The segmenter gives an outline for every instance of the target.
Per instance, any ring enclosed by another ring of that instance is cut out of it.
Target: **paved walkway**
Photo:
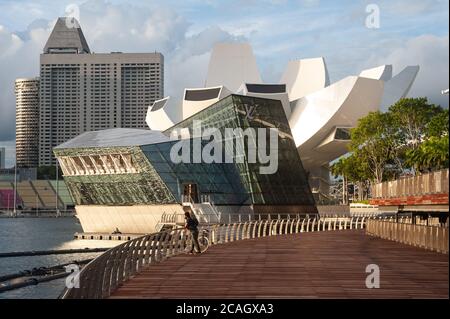
[[[365,235],[363,231],[339,231],[317,232],[268,237],[241,241],[210,247],[207,252],[199,256],[181,255],[169,259],[161,263],[150,266],[120,287],[110,298],[448,298],[449,281],[448,272],[448,255],[441,254]],[[365,269],[368,264],[377,264],[380,268],[380,289],[367,289],[365,285],[366,276]]]

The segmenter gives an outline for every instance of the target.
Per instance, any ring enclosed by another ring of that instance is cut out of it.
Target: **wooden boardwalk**
[[[441,254],[365,235],[363,230],[318,232],[268,237],[234,242],[210,247],[206,253],[197,256],[189,255],[180,255],[150,266],[124,284],[113,294],[111,298],[297,298],[448,298],[449,285],[448,276],[448,255]],[[380,268],[380,289],[367,289],[365,285],[366,276],[365,269],[368,264],[377,264]]]

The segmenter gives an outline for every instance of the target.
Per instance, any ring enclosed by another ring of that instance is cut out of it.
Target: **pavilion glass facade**
[[[169,134],[175,129],[188,128],[193,135],[193,122],[201,119],[202,129],[217,128],[221,130],[222,136],[225,136],[225,128],[240,128],[244,129],[249,128],[275,128],[279,129],[278,144],[278,170],[273,174],[260,174],[260,163],[251,163],[245,158],[243,163],[234,163],[239,173],[240,181],[248,194],[251,204],[289,205],[315,205],[314,200],[308,184],[307,176],[304,170],[290,130],[289,124],[280,101],[269,99],[238,95],[233,94],[219,101],[202,111],[168,129],[165,133]],[[248,154],[249,145],[257,145],[257,141],[250,141],[244,136],[238,136],[232,150],[227,148],[228,144],[223,141],[223,149],[230,154],[235,154],[236,147],[244,146],[244,157]],[[269,134],[265,145],[269,145]]]
[[[284,111],[280,101],[237,95],[230,95],[188,119],[179,123],[174,128],[192,128],[193,120],[202,120],[203,128],[218,128],[225,137],[224,128],[275,128],[279,129],[278,140],[278,170],[273,174],[260,174],[260,163],[249,163],[246,156],[249,145],[248,137],[237,136],[232,150],[226,148],[230,145],[222,141],[224,151],[233,154],[237,146],[242,145],[245,149],[243,163],[173,163],[170,158],[170,151],[176,140],[136,146],[54,149],[64,172],[64,178],[76,205],[125,205],[168,204],[181,203],[184,184],[189,183],[196,184],[200,194],[208,195],[216,205],[291,205],[316,206],[298,153],[294,143]],[[170,129],[164,133],[169,136]],[[193,139],[188,139],[189,143],[193,143]],[[190,147],[191,153],[194,148]]]

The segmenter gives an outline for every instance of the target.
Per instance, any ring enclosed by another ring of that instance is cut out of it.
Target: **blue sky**
[[[98,0],[69,1],[35,0],[0,0],[0,145],[8,148],[8,165],[13,161],[14,118],[15,114],[13,84],[14,78],[39,75],[39,56],[55,20],[59,16],[64,16],[68,5],[76,5],[79,10],[80,23],[91,49],[96,52],[122,51],[127,52],[142,52],[161,51],[166,57],[165,91],[167,95],[178,96],[185,87],[203,86],[210,51],[214,43],[222,41],[247,41],[252,45],[264,82],[277,82],[289,59],[324,56],[332,83],[348,75],[358,74],[362,69],[385,64],[394,64],[394,75],[407,65],[420,65],[421,69],[409,96],[427,96],[431,101],[448,107],[448,96],[440,96],[440,90],[448,87],[449,68],[448,57],[449,1],[445,0],[327,1],[321,0],[236,0],[222,1],[206,0],[164,1]],[[367,29],[365,22],[368,14],[365,7],[370,4],[376,4],[380,11],[380,29]]]

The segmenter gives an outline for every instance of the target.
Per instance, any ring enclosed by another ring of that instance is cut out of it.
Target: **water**
[[[122,243],[118,241],[78,240],[73,239],[73,233],[82,231],[81,227],[76,218],[0,218],[0,252],[40,250],[87,248],[111,247]],[[52,266],[60,264],[69,263],[75,260],[82,260],[96,257],[100,253],[85,253],[81,254],[74,254],[4,258],[0,258],[0,275],[15,273],[22,270],[30,270],[35,267]],[[57,298],[65,287],[65,278],[43,283],[34,286],[30,286],[2,293],[0,293],[0,299],[21,298],[31,299],[40,298],[46,298],[50,299]]]

